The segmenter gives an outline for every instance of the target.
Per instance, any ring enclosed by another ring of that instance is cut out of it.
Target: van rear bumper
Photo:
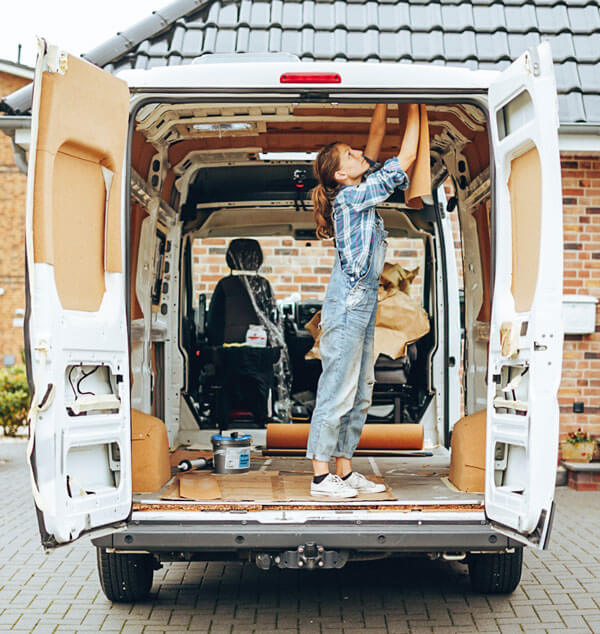
[[[402,552],[449,552],[500,551],[520,545],[515,541],[495,531],[485,522],[385,522],[337,523],[266,524],[250,522],[176,522],[130,521],[124,529],[92,539],[94,546],[120,551],[173,552],[216,551],[228,552],[255,550],[274,551],[297,548],[300,544],[315,543],[327,549],[345,549],[361,551]]]

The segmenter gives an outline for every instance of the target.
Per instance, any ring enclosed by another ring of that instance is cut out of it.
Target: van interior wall
[[[180,211],[185,202],[186,190],[182,185],[189,182],[190,172],[205,162],[226,164],[233,159],[256,160],[258,152],[313,152],[332,140],[340,140],[356,147],[365,147],[373,104],[308,104],[304,105],[280,104],[199,104],[160,105],[146,109],[134,132],[131,155],[133,169],[153,193],[152,176],[157,170],[157,157],[161,160],[158,188],[160,199]],[[433,183],[445,171],[453,180],[458,197],[464,259],[467,330],[467,337],[475,342],[465,381],[474,385],[468,391],[472,402],[467,403],[467,412],[478,411],[481,398],[485,399],[483,350],[487,349],[485,326],[489,318],[489,149],[484,115],[474,106],[466,104],[428,105]],[[398,119],[393,106],[389,109],[388,132],[382,150],[382,159],[392,156],[398,150]],[[139,245],[138,228],[147,210],[132,204],[132,255]],[[132,257],[132,282],[131,313],[133,322],[143,316],[135,291],[137,257]],[[228,125],[236,121],[250,125],[249,131],[225,132],[225,126],[217,132],[206,132],[207,121],[216,126],[220,121]],[[154,349],[153,364],[156,369]]]
[[[465,334],[463,363],[465,395],[464,406],[465,414],[472,414],[485,409],[487,400],[487,388],[486,384],[490,320],[491,316],[491,232],[490,227],[491,197],[489,144],[486,128],[473,135],[471,140],[455,155],[449,152],[444,155],[443,160],[452,183],[460,228],[464,299],[464,322]]]

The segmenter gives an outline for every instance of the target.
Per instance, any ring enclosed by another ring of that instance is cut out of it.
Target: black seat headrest
[[[257,240],[248,238],[239,238],[231,240],[226,255],[226,262],[230,269],[244,271],[257,271],[263,263],[263,255],[260,245]]]

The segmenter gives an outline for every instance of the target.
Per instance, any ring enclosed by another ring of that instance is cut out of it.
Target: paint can
[[[213,448],[214,472],[220,474],[237,474],[249,472],[250,465],[251,436],[247,434],[239,436],[237,432],[231,432],[230,437],[220,434],[212,436],[211,440]]]

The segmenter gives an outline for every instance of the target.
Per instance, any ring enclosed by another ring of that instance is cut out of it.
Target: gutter
[[[0,130],[10,138],[15,163],[20,172],[27,175],[27,151],[29,147],[31,120],[31,116],[0,116]]]
[[[600,153],[600,124],[590,123],[576,123],[574,124],[563,124],[559,126],[559,149],[563,152],[571,152]]]

